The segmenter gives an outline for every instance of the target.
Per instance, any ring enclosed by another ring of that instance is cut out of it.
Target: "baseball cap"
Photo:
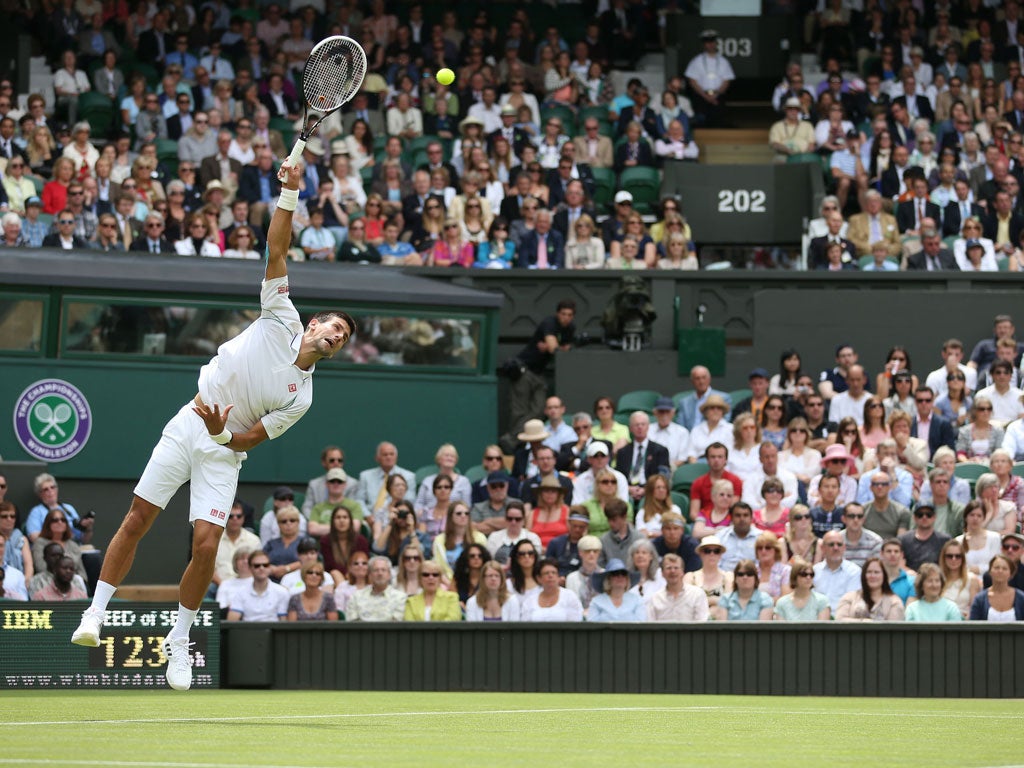
[[[326,481],[339,480],[346,483],[349,478],[347,474],[341,467],[333,467],[326,472]]]
[[[277,486],[273,492],[273,496],[274,500],[294,499],[295,495],[294,491],[289,486]]]
[[[614,198],[614,202],[617,204],[625,202],[633,203],[633,197],[631,193],[627,191],[624,190],[617,192]]]
[[[601,441],[595,441],[588,447],[587,454],[588,457],[593,457],[599,455],[609,456],[610,454],[607,444]]]

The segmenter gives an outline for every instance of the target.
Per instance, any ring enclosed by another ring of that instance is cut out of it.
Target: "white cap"
[[[618,204],[624,202],[632,202],[633,198],[632,194],[627,191],[624,190],[617,192],[614,198],[614,203]]]

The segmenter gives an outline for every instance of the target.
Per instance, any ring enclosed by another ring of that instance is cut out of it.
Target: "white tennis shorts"
[[[236,494],[239,471],[246,455],[216,444],[211,438],[204,422],[192,409],[194,404],[191,400],[168,422],[134,491],[136,495],[164,510],[178,489],[186,482],[191,481],[190,498],[190,523],[201,519],[224,527]]]

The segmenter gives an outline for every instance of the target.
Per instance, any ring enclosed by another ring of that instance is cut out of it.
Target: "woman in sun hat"
[[[624,562],[616,558],[609,561],[603,573],[595,574],[591,577],[593,589],[598,593],[591,602],[588,613],[588,620],[593,622],[602,621],[646,621],[646,612],[641,596],[627,590],[639,582],[640,574],[628,570]]]

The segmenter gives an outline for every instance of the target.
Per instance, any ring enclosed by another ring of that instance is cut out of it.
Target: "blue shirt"
[[[882,262],[881,266],[877,266],[873,262],[862,267],[862,271],[881,271],[885,272],[894,271],[899,271],[899,267],[894,263],[887,259]]]
[[[46,516],[50,510],[44,504],[39,504],[31,509],[25,523],[25,532],[29,535],[40,533]],[[59,501],[58,506],[64,511],[65,515],[68,519],[69,526],[75,540],[81,543],[83,532],[74,525],[74,522],[80,519],[80,516],[72,505]]]
[[[745,608],[741,606],[739,592],[735,591],[723,596],[719,600],[719,606],[727,611],[727,621],[759,621],[761,611],[765,609],[772,609],[774,604],[770,595],[758,589],[754,591]]]
[[[895,502],[909,508],[913,503],[912,493],[913,489],[913,476],[905,470],[896,467],[896,483],[890,486],[889,498]],[[861,475],[858,483],[857,502],[863,505],[871,504],[874,498],[871,489],[871,478],[882,469],[877,468]]]
[[[632,592],[626,592],[623,597],[621,606],[615,606],[608,594],[603,593],[596,595],[590,604],[587,616],[587,620],[591,622],[606,621],[646,621],[646,612],[642,598]]]
[[[896,579],[890,581],[890,586],[894,592],[901,600],[905,605],[909,597],[916,595],[913,583],[908,576],[907,572],[901,569],[899,574]]]

